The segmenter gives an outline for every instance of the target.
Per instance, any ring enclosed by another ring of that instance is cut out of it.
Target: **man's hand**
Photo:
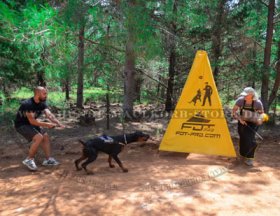
[[[57,125],[53,123],[45,123],[47,124],[46,127],[50,129],[53,128],[55,128]]]
[[[235,112],[232,113],[233,118],[238,120],[242,125],[247,125],[246,121],[242,120],[239,115],[235,114],[237,113]]]
[[[51,122],[55,124],[55,126],[61,129],[63,129],[66,127],[57,120],[59,119],[56,119],[54,115],[53,115],[49,109],[45,109],[44,112],[46,116]]]
[[[241,119],[239,119],[239,122],[243,125],[247,125],[246,121],[245,121]]]
[[[56,125],[61,129],[65,129],[66,127],[66,126],[60,123]]]

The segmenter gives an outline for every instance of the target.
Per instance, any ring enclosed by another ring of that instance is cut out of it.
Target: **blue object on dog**
[[[114,141],[111,137],[106,135],[103,135],[98,138],[102,139],[105,143],[113,143]]]

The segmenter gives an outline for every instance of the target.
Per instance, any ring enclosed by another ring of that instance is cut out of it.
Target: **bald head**
[[[47,90],[45,88],[41,86],[38,86],[34,88],[34,95],[38,94],[41,90],[42,91]]]
[[[46,101],[47,97],[47,92],[46,88],[45,88],[41,86],[38,86],[34,88],[34,96],[35,100],[42,102]]]

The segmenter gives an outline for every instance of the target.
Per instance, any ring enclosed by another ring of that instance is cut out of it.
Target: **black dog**
[[[142,141],[146,141],[149,139],[149,135],[143,133],[143,132],[138,131],[134,133],[121,135],[117,136],[107,137],[106,135],[99,137],[94,138],[87,141],[86,142],[79,140],[83,145],[83,153],[81,157],[79,159],[75,160],[75,165],[77,170],[81,170],[83,168],[86,172],[88,174],[92,174],[86,168],[88,164],[96,160],[99,151],[103,152],[108,154],[109,156],[108,160],[110,169],[115,167],[112,163],[112,158],[116,161],[122,170],[124,172],[128,172],[128,169],[124,168],[121,162],[118,157],[118,155],[122,150],[125,145],[129,143]],[[79,167],[79,163],[87,158],[87,160],[83,163],[81,164],[82,168]]]

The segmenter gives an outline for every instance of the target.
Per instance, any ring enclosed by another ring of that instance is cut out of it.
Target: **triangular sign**
[[[219,155],[232,157],[236,157],[236,155],[225,118],[222,106],[214,80],[209,60],[206,51],[198,51],[197,53],[189,75],[166,131],[160,146],[159,150],[166,151],[184,152],[214,155]]]

